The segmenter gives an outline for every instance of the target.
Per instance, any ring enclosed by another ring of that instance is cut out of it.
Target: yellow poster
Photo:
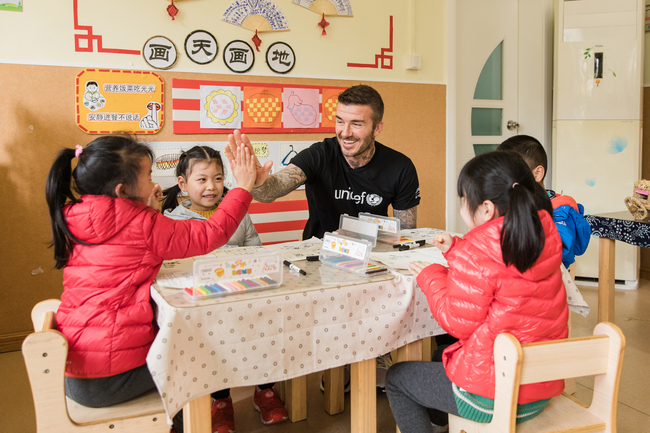
[[[84,69],[76,76],[76,122],[79,128],[89,134],[107,134],[125,132],[133,134],[156,134],[161,128],[164,121],[163,103],[164,99],[164,84],[162,78],[154,72],[144,71],[101,69]]]

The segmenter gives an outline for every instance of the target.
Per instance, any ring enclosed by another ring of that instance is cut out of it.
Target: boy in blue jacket
[[[584,218],[584,208],[570,196],[559,194],[552,190],[547,190],[554,210],[553,218],[563,243],[563,253],[562,262],[566,268],[575,262],[575,256],[583,254],[588,247],[591,231],[589,224]],[[526,135],[516,135],[505,140],[496,150],[512,151],[520,155],[530,168],[537,182],[544,188],[543,182],[547,169],[547,155],[541,143],[533,137]]]

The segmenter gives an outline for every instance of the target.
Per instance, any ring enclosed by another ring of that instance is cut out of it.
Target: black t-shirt
[[[325,232],[336,231],[339,227],[340,215],[345,214],[356,217],[361,212],[387,216],[389,204],[396,210],[406,210],[418,205],[420,201],[419,183],[415,167],[410,159],[401,153],[375,142],[375,154],[369,163],[361,167],[352,169],[341,152],[338,140],[334,137],[317,143],[302,151],[292,159],[291,163],[303,170],[307,177],[306,189],[309,211],[309,217],[303,233],[303,239],[308,239],[314,236],[322,238]]]

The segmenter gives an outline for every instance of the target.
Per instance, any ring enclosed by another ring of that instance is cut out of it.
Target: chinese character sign
[[[178,53],[173,42],[164,36],[154,36],[146,42],[142,51],[142,54],[146,62],[152,67],[158,69],[168,69],[172,67],[178,58]]]
[[[158,132],[163,124],[164,84],[162,78],[153,72],[146,71],[85,69],[76,76],[76,122],[79,128],[88,134],[104,134],[126,132],[137,134],[153,134]]]
[[[232,71],[238,73],[243,73],[249,71],[253,66],[255,59],[255,53],[249,44],[243,41],[238,40],[234,40],[227,45],[223,52],[223,60],[227,67]]]
[[[188,35],[185,41],[185,51],[188,57],[194,62],[198,64],[206,64],[211,62],[216,58],[218,51],[218,45],[215,37],[209,32],[201,30],[196,30]]]
[[[291,47],[287,44],[283,42],[276,42],[269,47],[266,53],[266,61],[270,69],[275,72],[283,74],[288,72],[295,66],[295,55]]]

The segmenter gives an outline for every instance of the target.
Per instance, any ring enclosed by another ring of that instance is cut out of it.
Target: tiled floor
[[[622,433],[650,432],[650,342],[650,280],[641,280],[638,291],[616,291],[616,322],[626,336],[627,344],[619,395],[618,416],[618,431]],[[344,413],[331,417],[323,410],[323,398],[318,385],[320,374],[313,374],[308,377],[308,420],[293,424],[289,422],[270,426],[261,425],[258,414],[252,407],[252,388],[242,388],[233,390],[237,431],[241,433],[295,433],[308,431],[312,433],[329,432],[327,433],[350,432],[349,396],[346,396],[346,409]],[[35,420],[28,380],[20,351],[0,354],[0,430],[4,433],[35,433]],[[597,321],[597,288],[581,287],[582,295],[593,309],[588,318],[572,314],[573,335],[590,335]],[[377,429],[379,433],[395,431],[395,423],[391,414],[385,394],[378,393],[378,420]],[[593,380],[578,378],[576,396],[586,402],[590,403]]]

